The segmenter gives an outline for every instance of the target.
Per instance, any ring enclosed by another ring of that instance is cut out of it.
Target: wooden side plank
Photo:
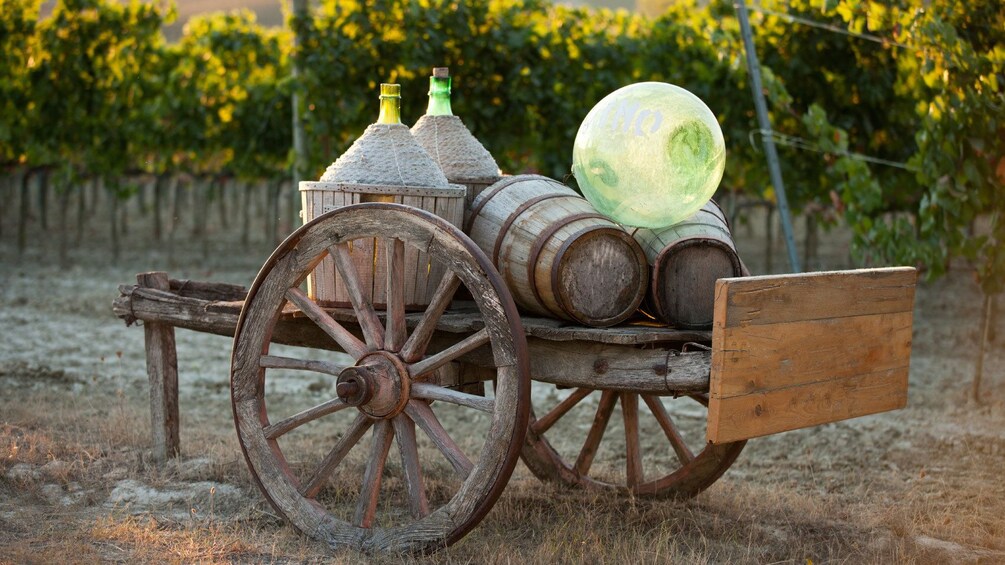
[[[718,280],[716,287],[715,323],[713,329],[707,437],[711,443],[726,443],[901,408],[906,404],[912,333],[915,274],[914,268],[892,268]]]
[[[742,440],[787,431],[903,408],[907,401],[908,371],[907,366],[878,373],[866,374],[844,379],[726,398],[710,397],[708,418],[710,423],[708,430],[709,441],[716,444]]]
[[[905,367],[908,362],[912,340],[912,312],[893,313],[732,328],[722,338],[721,367],[716,377],[721,379],[725,374],[738,376],[717,383],[718,394],[723,397],[754,393],[790,386],[851,377],[860,374]]]
[[[724,321],[725,327],[770,324],[784,322],[912,311],[917,270],[910,267],[887,268],[812,273],[796,275],[778,275],[719,280],[716,286],[716,306],[720,307],[719,296],[727,286],[731,291],[728,301],[722,304],[726,309]]]

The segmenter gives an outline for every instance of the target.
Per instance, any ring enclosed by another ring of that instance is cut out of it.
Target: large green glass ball
[[[721,179],[725,163],[725,145],[721,129],[713,113],[697,96],[678,86],[657,82],[643,82],[620,88],[604,98],[591,110],[582,123],[575,140],[573,152],[573,172],[584,195],[599,212],[624,225],[653,228],[666,227],[689,217],[712,197]]]

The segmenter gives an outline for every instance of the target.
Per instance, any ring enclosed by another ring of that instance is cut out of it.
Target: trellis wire
[[[823,149],[819,145],[800,137],[780,133],[773,130],[757,129],[750,131],[748,138],[755,150],[754,135],[770,136],[775,143],[786,146],[813,152],[837,155],[850,158],[854,160],[893,167],[913,172],[918,170],[907,163],[892,161],[859,153],[840,150]]]

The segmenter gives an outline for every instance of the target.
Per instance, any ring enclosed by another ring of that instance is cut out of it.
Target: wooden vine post
[[[177,358],[174,327],[166,323],[146,321],[144,327],[147,370],[150,387],[151,417],[153,444],[153,456],[156,461],[162,462],[180,454]],[[164,272],[151,272],[137,274],[138,286],[163,291],[170,291],[168,274]]]

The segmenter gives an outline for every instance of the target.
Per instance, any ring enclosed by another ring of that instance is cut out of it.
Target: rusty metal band
[[[616,225],[594,225],[585,228],[574,234],[563,243],[556,254],[555,260],[552,265],[551,279],[552,283],[552,291],[562,308],[580,322],[594,326],[599,320],[585,320],[577,314],[570,304],[564,302],[557,283],[559,276],[559,269],[564,255],[571,246],[573,242],[578,240],[588,233],[596,231],[606,231],[625,242],[636,256],[636,261],[639,265],[648,267],[647,259],[639,244],[624,230]],[[631,301],[632,306],[615,317],[599,321],[607,325],[612,325],[624,320],[632,314],[645,297],[646,287],[643,283]],[[644,283],[647,278],[643,272],[641,279]]]
[[[554,180],[540,175],[516,175],[504,179],[492,185],[476,197],[476,203],[474,203],[467,221],[464,227],[464,232],[470,234],[475,219],[479,214],[482,209],[493,197],[504,189],[516,183],[526,180],[545,180],[554,183],[558,182]]]
[[[536,238],[530,250],[527,261],[528,277],[529,285],[536,301],[545,308],[561,318],[570,314],[549,308],[542,298],[536,282],[536,266],[539,256],[547,242],[562,228],[576,221],[583,219],[599,219],[611,222],[607,217],[595,212],[584,212],[565,217],[551,225]],[[568,238],[561,247],[566,248],[575,238]],[[595,226],[598,227],[614,227],[613,226]],[[556,265],[558,255],[556,255]]]
[[[524,202],[511,213],[502,224],[495,240],[491,257],[494,264],[498,267],[499,255],[503,241],[513,223],[529,208],[540,202],[560,197],[580,199],[580,197],[574,194],[554,193],[549,193],[536,196]]]

